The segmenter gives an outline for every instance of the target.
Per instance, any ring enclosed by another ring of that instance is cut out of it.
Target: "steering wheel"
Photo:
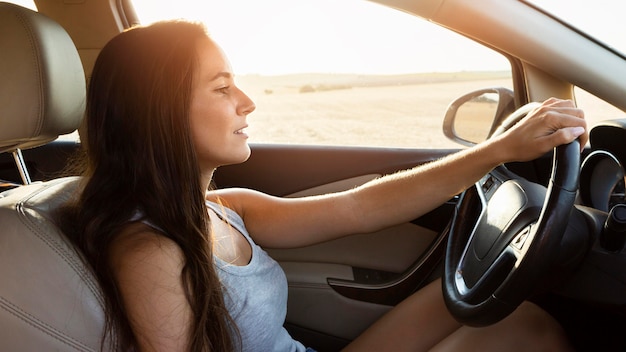
[[[558,251],[575,200],[578,183],[580,156],[580,143],[576,141],[555,148],[551,176],[547,187],[528,181],[502,166],[497,167],[461,195],[450,227],[445,260],[443,284],[444,299],[449,311],[461,323],[471,326],[486,326],[497,322],[507,316],[532,294],[539,284],[543,273],[547,272]],[[531,109],[525,105],[515,113],[513,119],[519,120]],[[505,121],[509,128],[512,121]]]

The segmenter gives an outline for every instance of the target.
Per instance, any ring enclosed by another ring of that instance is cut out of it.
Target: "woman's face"
[[[248,96],[235,86],[233,74],[230,64],[222,50],[212,40],[208,38],[200,41],[197,46],[199,62],[193,82],[190,112],[190,121],[192,137],[203,173],[210,172],[218,166],[244,162],[249,157],[250,151],[247,141],[248,137],[243,130],[247,127],[246,116],[255,109],[255,105]]]

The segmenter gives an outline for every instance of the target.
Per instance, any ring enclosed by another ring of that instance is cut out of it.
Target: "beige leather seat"
[[[54,224],[51,213],[76,185],[77,178],[64,178],[45,182],[37,182],[15,188],[0,194],[0,351],[99,351],[104,318],[101,293],[89,270]],[[19,161],[20,149],[35,147],[55,139],[61,134],[70,133],[78,127],[83,116],[85,105],[85,81],[82,66],[74,44],[62,27],[43,15],[9,3],[0,3],[0,108],[0,152],[12,152]],[[28,184],[27,174],[22,178]]]

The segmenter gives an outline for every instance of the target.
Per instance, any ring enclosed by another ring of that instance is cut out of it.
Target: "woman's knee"
[[[453,333],[434,347],[431,351],[479,351],[483,352],[492,351],[506,351],[510,352],[519,351],[572,351],[571,346],[561,326],[552,316],[535,304],[528,302],[524,302],[511,314],[499,322],[489,326],[479,328],[464,326]]]
[[[515,311],[501,322],[505,330],[515,330],[521,337],[537,346],[545,346],[544,350],[549,351],[571,351],[572,347],[563,328],[557,320],[542,308],[531,302],[525,301]]]

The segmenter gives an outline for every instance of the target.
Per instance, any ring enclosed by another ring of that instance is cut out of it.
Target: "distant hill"
[[[460,72],[438,72],[392,75],[337,74],[309,73],[270,76],[258,75],[243,75],[237,76],[237,82],[245,89],[263,90],[267,92],[274,91],[291,91],[298,90],[305,86],[341,89],[356,87],[373,87],[405,85],[428,84],[459,81],[466,81],[487,80],[507,78],[511,75],[509,71],[464,71]]]

